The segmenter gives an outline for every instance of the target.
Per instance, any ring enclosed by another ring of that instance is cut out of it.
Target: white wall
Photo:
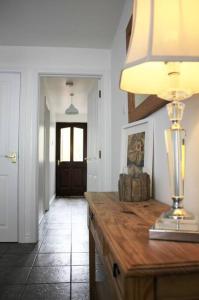
[[[182,123],[184,128],[186,129],[186,162],[185,185],[185,199],[184,203],[186,208],[199,216],[199,201],[198,197],[199,193],[199,186],[198,182],[199,174],[199,157],[198,153],[199,145],[199,95],[195,95],[195,96],[188,100],[184,102],[186,104],[184,116]],[[151,117],[154,121],[155,128],[154,129],[154,134],[155,138],[154,143],[154,178],[155,198],[161,201],[166,203],[171,204],[171,198],[169,185],[169,181],[167,161],[164,137],[164,130],[170,126],[170,123],[167,116],[166,106],[159,111],[153,114]]]
[[[56,114],[56,122],[77,122],[82,123],[87,122],[87,114],[82,114],[72,115],[60,114]]]
[[[121,132],[121,126],[127,123],[127,111],[125,111],[125,103],[127,103],[127,95],[119,90],[119,84],[120,72],[124,62],[126,49],[125,48],[126,43],[125,39],[125,30],[131,14],[132,0],[127,0],[124,9],[118,29],[113,43],[111,63],[112,69],[112,136],[112,189],[117,191],[117,184],[120,167],[120,154]],[[185,190],[185,205],[187,209],[198,214],[199,216],[199,185],[198,181],[199,175],[199,157],[198,153],[199,143],[199,96],[197,95],[185,102],[186,108],[183,121],[183,125],[187,132],[187,154],[186,167]],[[165,107],[150,116],[154,121],[154,195],[157,200],[171,204],[170,197],[169,181],[164,138],[164,130],[170,125]]]
[[[110,135],[109,130],[110,126],[109,121],[111,92],[110,87],[110,51],[106,50],[71,48],[23,47],[12,47],[2,46],[0,49],[0,71],[17,71],[21,73],[21,90],[19,148],[20,157],[19,164],[19,242],[33,242],[37,240],[37,231],[38,221],[36,217],[38,209],[37,193],[38,187],[38,147],[37,143],[38,129],[38,91],[39,73],[46,74],[61,74],[80,75],[103,75],[104,105],[104,114],[107,115],[105,127],[106,131],[103,136],[104,141],[110,141]],[[110,189],[110,155],[108,147],[105,153],[105,183]],[[105,106],[109,108],[106,111]]]
[[[112,189],[117,191],[118,185],[118,175],[120,171],[120,161],[121,139],[121,127],[128,122],[127,94],[124,92],[119,90],[119,82],[121,70],[123,66],[126,54],[126,34],[125,29],[130,19],[131,13],[132,0],[128,0],[125,5],[123,13],[121,17],[120,22],[114,40],[111,53],[111,66],[112,88],[112,98],[111,102],[112,110],[112,119],[111,123],[112,131],[111,141],[112,145]]]
[[[46,210],[48,210],[51,203],[55,196],[55,123],[55,114],[49,111],[46,103],[47,95],[45,87],[41,79],[40,84],[40,90],[39,113],[39,123],[38,146],[38,162],[39,160],[38,167],[38,212],[39,220],[38,218],[39,223],[40,223],[44,214]]]

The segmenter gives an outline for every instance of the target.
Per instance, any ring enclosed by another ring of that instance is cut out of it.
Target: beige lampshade
[[[129,48],[124,68],[122,71],[120,85],[121,89],[133,93],[150,94],[154,94],[158,95],[164,99],[172,100],[173,92],[177,93],[179,99],[183,99],[193,94],[199,92],[199,0],[134,0],[132,32],[130,40]]]

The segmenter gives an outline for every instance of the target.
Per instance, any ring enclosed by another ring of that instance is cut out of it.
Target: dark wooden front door
[[[87,176],[87,163],[85,159],[87,155],[87,123],[57,123],[56,128],[56,196],[82,196],[86,190]]]

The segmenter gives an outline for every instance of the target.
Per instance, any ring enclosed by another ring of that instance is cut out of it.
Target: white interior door
[[[96,80],[88,96],[88,122],[87,145],[87,191],[99,191],[100,187],[100,178],[99,174],[100,166],[100,157],[99,153],[100,149],[100,128],[99,124],[100,118],[99,111],[100,113],[100,106],[99,91],[99,87],[100,83],[99,80]]]
[[[20,85],[20,74],[4,73],[0,73],[0,242],[16,242],[18,239],[18,207],[17,203],[18,201],[18,139],[19,117],[19,107]]]

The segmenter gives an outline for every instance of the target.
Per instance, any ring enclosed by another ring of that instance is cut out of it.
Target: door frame
[[[110,90],[111,86],[110,77],[110,73],[106,71],[102,70],[91,71],[89,70],[80,70],[73,71],[75,70],[67,70],[39,71],[35,74],[37,78],[37,83],[36,87],[37,93],[37,116],[39,116],[40,92],[40,78],[47,76],[59,77],[63,77],[94,78],[100,80],[101,97],[100,100],[102,105],[101,107],[100,114],[101,122],[104,126],[103,131],[103,143],[101,151],[102,151],[103,155],[101,160],[102,164],[102,168],[100,168],[100,172],[99,176],[100,180],[99,186],[101,191],[111,191],[111,146],[110,142],[111,134],[111,92]],[[36,162],[36,179],[35,195],[38,196],[38,156]],[[38,118],[37,119],[37,128],[36,141],[35,146],[38,146],[38,142],[39,122]],[[39,212],[35,211],[35,220],[38,220],[38,213]],[[37,239],[38,229],[38,224],[34,227],[37,228],[35,235]],[[36,197],[36,207],[38,207],[38,197]],[[103,172],[103,176],[101,176],[102,170]],[[107,102],[104,100],[107,99]]]
[[[40,78],[42,76],[55,76],[88,77],[101,79],[102,100],[102,113],[103,123],[106,129],[104,132],[104,146],[102,150],[104,154],[103,161],[102,159],[104,176],[102,179],[101,188],[102,191],[111,191],[111,147],[110,143],[111,131],[111,84],[110,71],[102,69],[83,68],[50,68],[46,67],[36,68],[30,68],[27,66],[22,67],[14,65],[15,66],[0,66],[0,73],[16,73],[20,74],[20,80],[21,84],[20,91],[20,97],[19,136],[19,148],[18,193],[18,242],[23,243],[33,243],[38,241],[38,134],[39,124]]]
[[[44,197],[44,210],[45,212],[49,210],[49,206],[50,188],[50,178],[49,173],[50,165],[49,167],[50,159],[49,155],[50,143],[50,112],[47,106],[46,99],[46,95],[45,97],[45,102],[44,107],[45,105],[44,118],[44,170],[45,178]],[[48,121],[46,118],[46,111],[48,115]],[[47,128],[46,124],[47,126],[48,124],[48,130],[46,130]]]

